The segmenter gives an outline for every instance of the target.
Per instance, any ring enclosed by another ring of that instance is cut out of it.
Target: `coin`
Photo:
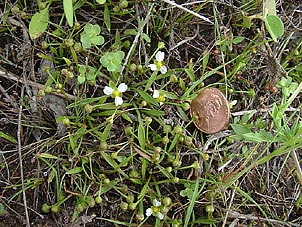
[[[201,91],[198,95],[191,103],[190,108],[190,112],[191,116],[197,118],[193,122],[197,128],[206,133],[211,134],[216,133],[222,130],[229,121],[230,113],[228,102],[223,94],[219,89],[215,88],[206,88]]]

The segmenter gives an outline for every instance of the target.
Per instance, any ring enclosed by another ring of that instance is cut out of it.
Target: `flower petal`
[[[121,83],[118,87],[118,91],[122,93],[126,91],[128,88],[128,87],[125,83]]]
[[[157,61],[162,62],[164,59],[165,53],[161,51],[158,51],[155,57]]]
[[[230,103],[234,106],[237,104],[237,100],[234,100]]]
[[[159,97],[159,91],[158,90],[154,90],[153,93],[153,98],[155,98],[155,99]]]
[[[114,90],[110,87],[109,86],[105,86],[105,89],[104,87],[103,92],[107,95],[111,95],[112,94]]]
[[[155,215],[161,220],[164,218],[163,214],[162,214],[159,212]]]
[[[117,96],[116,98],[115,96],[115,105],[118,106],[123,104],[123,99],[121,97]]]
[[[149,64],[148,66],[152,71],[156,71],[157,70],[157,66],[154,64]]]
[[[153,212],[152,208],[148,208],[146,211],[146,216],[148,216],[148,217],[152,215],[153,213]]]
[[[160,69],[160,71],[163,75],[164,74],[167,72],[167,68],[164,64]]]
[[[153,200],[153,205],[156,207],[160,207],[161,206],[161,202],[156,199]]]

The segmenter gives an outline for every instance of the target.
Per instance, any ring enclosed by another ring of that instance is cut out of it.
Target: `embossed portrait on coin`
[[[217,113],[223,104],[222,100],[221,99],[218,95],[210,95],[210,96],[207,100],[205,109],[206,111],[206,116],[209,117],[214,117]]]

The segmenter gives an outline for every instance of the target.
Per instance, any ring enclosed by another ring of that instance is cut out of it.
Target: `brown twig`
[[[5,96],[8,102],[15,108],[17,107],[15,101],[13,100],[12,99],[8,94],[5,89],[1,86],[1,83],[0,85],[0,89],[1,93]]]
[[[44,85],[34,82],[30,80],[26,80],[26,82],[25,82],[23,78],[19,77],[16,75],[10,72],[5,71],[5,70],[0,67],[0,77],[1,77],[17,82],[22,82],[20,83],[24,84],[27,82],[28,85],[39,89],[43,89],[44,87]],[[66,98],[66,97],[70,100],[76,100],[77,98],[77,97],[66,93],[62,94],[61,93],[57,93],[53,92],[53,94],[58,96]]]

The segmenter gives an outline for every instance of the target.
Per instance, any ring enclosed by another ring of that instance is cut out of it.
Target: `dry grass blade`
[[[22,191],[24,208],[25,212],[26,222],[26,226],[29,227],[30,227],[30,222],[27,204],[26,193],[24,186],[24,176],[23,169],[22,154],[21,149],[22,151],[21,136],[22,130],[21,119],[23,107],[23,103],[24,87],[22,87],[21,92],[21,98],[19,110],[18,119],[17,139],[18,143],[18,151],[20,170],[20,175],[22,186]]]
[[[164,2],[185,11],[201,19],[213,25],[214,25],[214,23],[206,17],[199,14],[193,11],[186,8],[181,5],[178,4],[173,1],[167,0],[163,0]]]

